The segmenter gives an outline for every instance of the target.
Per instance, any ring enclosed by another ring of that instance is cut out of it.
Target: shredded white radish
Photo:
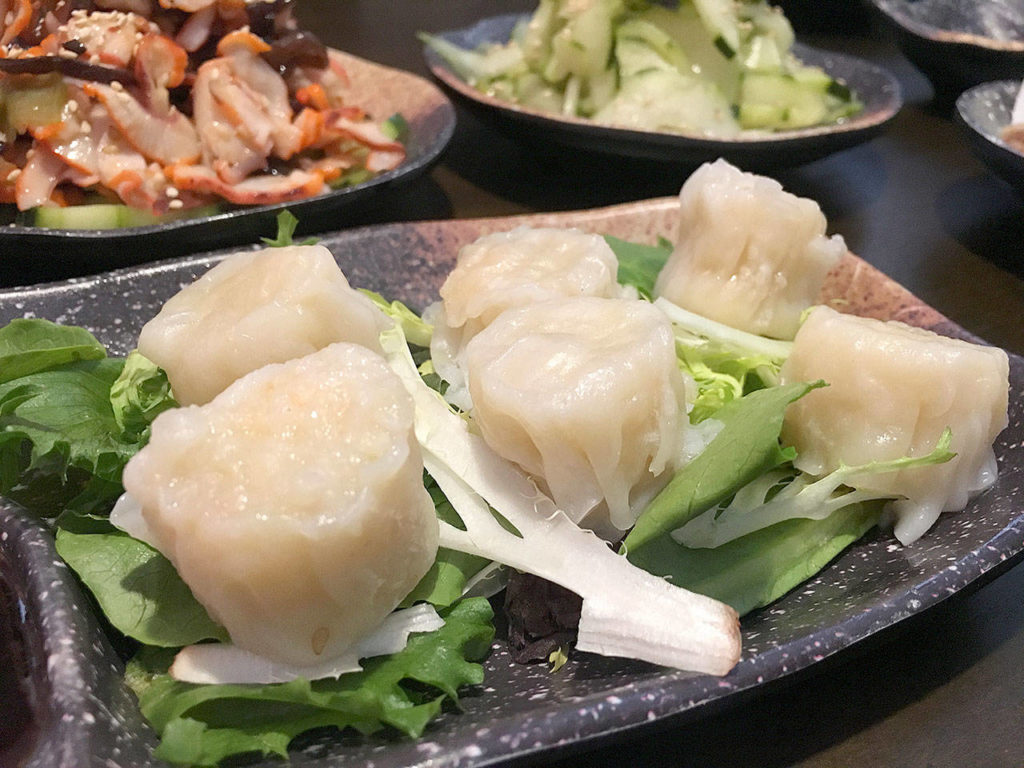
[[[184,682],[206,684],[280,683],[302,678],[310,680],[338,677],[343,674],[361,671],[359,659],[395,653],[405,649],[410,633],[435,631],[445,624],[433,607],[427,604],[419,604],[411,608],[393,612],[376,631],[358,643],[355,649],[314,666],[299,666],[272,661],[227,643],[212,643],[187,646],[177,654],[169,672],[174,679]]]

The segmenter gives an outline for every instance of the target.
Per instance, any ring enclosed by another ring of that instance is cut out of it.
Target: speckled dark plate
[[[957,117],[965,127],[973,151],[992,171],[1024,194],[1024,154],[1008,145],[1002,138],[1002,130],[1010,124],[1014,103],[1021,86],[1021,79],[1005,80],[980,84],[964,92],[956,101]]]
[[[911,547],[901,548],[885,533],[872,534],[846,551],[810,583],[744,620],[744,653],[738,666],[723,679],[666,670],[646,664],[581,654],[555,675],[542,666],[513,666],[500,641],[488,659],[486,683],[463,697],[464,711],[448,713],[417,742],[327,734],[304,743],[293,758],[293,765],[482,766],[550,755],[562,748],[590,747],[617,734],[668,719],[697,718],[857,646],[861,642],[1002,571],[1020,557],[1024,544],[1024,515],[1017,495],[1024,470],[1024,361],[1012,356],[1010,425],[996,443],[1002,471],[997,485],[961,512],[944,515],[928,535]],[[8,508],[0,508],[0,569],[22,603],[0,621],[13,622],[27,640],[24,667],[33,688],[39,738],[26,764],[34,768],[94,766],[151,766],[152,737],[119,681],[120,661],[99,629],[79,588],[55,556],[49,535]],[[594,211],[505,219],[386,225],[330,235],[325,239],[353,283],[405,300],[418,308],[434,298],[457,247],[481,234],[525,222],[570,225],[641,241],[674,236],[677,201],[665,199]],[[117,352],[129,351],[143,322],[180,286],[206,270],[218,257],[213,254],[117,272],[96,278],[0,293],[0,323],[27,314],[90,327]],[[863,261],[849,255],[830,277],[822,299],[842,298],[861,314],[901,320],[962,337],[965,333]],[[13,650],[0,648],[0,658],[10,658]],[[0,712],[12,711],[0,700]]]
[[[1024,1],[1013,0],[870,0],[872,6],[896,33],[899,45],[909,59],[929,77],[939,94],[955,96],[965,88],[987,81],[1020,76],[1024,63]]]
[[[254,242],[276,232],[276,214],[286,207],[300,218],[300,233],[333,230],[358,222],[357,205],[423,173],[439,157],[455,131],[455,111],[449,100],[432,82],[421,77],[339,52],[350,79],[351,103],[360,105],[378,121],[400,112],[410,126],[404,140],[408,155],[404,163],[363,183],[304,200],[280,204],[238,208],[212,216],[153,225],[112,230],[60,230],[18,226],[0,227],[0,285],[19,285],[83,275],[231,245]]]
[[[748,132],[736,138],[718,139],[701,135],[634,130],[603,125],[585,119],[553,115],[493,98],[473,88],[452,71],[435,52],[425,48],[424,55],[432,72],[448,89],[485,118],[504,126],[514,134],[528,141],[543,141],[605,154],[693,165],[723,157],[745,168],[767,169],[801,164],[866,141],[878,133],[897,113],[903,104],[898,82],[885,70],[861,59],[797,44],[794,50],[803,61],[819,66],[854,90],[865,105],[863,112],[835,124],[773,133]],[[483,19],[471,27],[437,33],[443,38],[464,48],[475,48],[481,44],[507,41],[515,24],[522,16],[513,14]]]

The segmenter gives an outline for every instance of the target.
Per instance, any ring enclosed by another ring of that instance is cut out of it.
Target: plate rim
[[[869,0],[875,9],[906,32],[919,38],[933,43],[979,49],[994,53],[1013,54],[1024,54],[1024,40],[1001,40],[976,33],[959,30],[945,29],[915,18],[904,13],[903,8],[905,4],[902,0]]]
[[[1016,514],[987,541],[888,601],[886,614],[880,618],[877,608],[847,617],[827,630],[840,626],[851,630],[823,647],[811,648],[806,634],[742,660],[726,678],[709,678],[666,669],[653,677],[627,682],[581,698],[578,702],[550,701],[523,716],[508,716],[496,722],[489,739],[492,746],[500,736],[516,737],[515,747],[500,753],[481,751],[476,742],[461,731],[446,747],[443,765],[480,766],[524,759],[543,751],[578,746],[584,748],[601,738],[638,730],[652,724],[698,717],[765,689],[772,683],[786,680],[872,638],[876,638],[967,589],[989,574],[1011,566],[1024,557],[1024,511],[1015,505]],[[486,229],[497,224],[509,229],[519,223],[562,223],[569,226],[583,215],[597,222],[604,216],[667,212],[677,203],[675,198],[661,198],[594,209],[557,213],[374,225],[334,233],[341,238],[357,238],[388,230],[401,230],[426,224],[444,227],[468,224]],[[83,280],[70,280],[0,292],[0,305],[31,296],[60,295],[69,291],[88,291],[106,284],[113,286],[130,274],[153,275],[162,271],[212,264],[228,250],[219,251],[115,270]],[[1010,352],[1011,382],[1015,384],[1014,393],[1024,399],[1024,359]],[[613,698],[626,698],[620,694],[634,697],[633,703],[642,703],[644,718],[634,712],[622,720],[620,711],[606,705]],[[550,737],[552,721],[560,723],[564,733],[572,733],[568,743],[533,745],[533,735]],[[437,759],[423,750],[423,741],[395,745],[394,752],[410,759]],[[965,337],[967,333],[919,300],[919,309],[930,310],[929,322]],[[694,691],[686,680],[714,682],[701,700],[682,705]],[[758,662],[767,660],[782,669],[782,674],[763,681],[758,678]],[[639,702],[638,695],[649,688],[659,688],[660,697]],[[889,277],[884,278],[911,299],[916,298]],[[857,258],[857,267],[880,272]],[[964,582],[954,589],[949,585]]]

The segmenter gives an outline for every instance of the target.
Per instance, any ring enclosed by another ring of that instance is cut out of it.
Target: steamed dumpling
[[[380,356],[354,344],[334,344],[308,357],[265,367],[238,380],[207,405],[168,410],[154,421],[150,443],[127,464],[123,479],[127,492],[139,505],[147,530],[145,538],[166,556],[211,615],[224,626],[237,646],[273,661],[305,666],[321,663],[340,654],[378,626],[419,581],[435,559],[438,536],[436,513],[422,482],[423,463],[413,427],[413,404],[399,379]]]
[[[954,458],[947,463],[855,478],[850,486],[907,498],[893,502],[896,536],[904,545],[918,539],[934,522],[941,512],[963,509],[971,495],[993,484],[997,472],[992,443],[1007,423],[1008,387],[1008,359],[1002,350],[949,338],[903,324],[845,315],[823,306],[814,308],[802,326],[781,375],[783,382],[825,380],[830,386],[813,391],[788,408],[781,437],[798,450],[797,468],[815,475],[831,472],[842,463],[851,466],[930,453],[946,427],[951,428]]]
[[[470,341],[466,353],[468,383],[473,402],[472,417],[490,447],[544,483],[557,505],[572,518],[610,538],[634,524],[642,504],[662,486],[681,449],[682,432],[687,422],[685,409],[686,387],[677,363],[672,326],[662,313],[647,302],[623,299],[578,298],[545,302],[507,310]]]
[[[618,296],[621,289],[617,281],[618,262],[616,256],[602,237],[572,229],[536,228],[520,227],[510,231],[486,235],[460,249],[457,264],[440,289],[442,302],[429,308],[425,316],[435,326],[430,355],[438,374],[450,384],[448,395],[453,402],[466,407],[464,374],[461,368],[464,350],[469,341],[506,309],[553,299],[583,296],[609,297]]]
[[[657,278],[655,293],[684,308],[747,332],[783,339],[794,338],[802,312],[814,303],[829,271],[847,250],[841,236],[825,237],[826,220],[816,202],[787,193],[776,180],[740,171],[723,160],[701,166],[683,185],[680,195],[680,217],[676,248]]]
[[[233,254],[167,301],[158,315],[143,326],[138,343],[139,351],[166,371],[177,401],[184,405],[206,403],[238,378],[265,365],[304,356],[335,342],[346,341],[379,350],[379,333],[388,326],[387,320],[368,298],[351,288],[329,251],[322,246],[293,246]]]

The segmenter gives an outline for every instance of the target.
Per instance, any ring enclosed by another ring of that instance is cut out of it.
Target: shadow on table
[[[936,200],[937,212],[949,235],[973,253],[1020,277],[1024,277],[1024,200],[1006,183],[988,173],[967,178],[942,191]],[[971,200],[971,207],[964,207],[963,200]]]

